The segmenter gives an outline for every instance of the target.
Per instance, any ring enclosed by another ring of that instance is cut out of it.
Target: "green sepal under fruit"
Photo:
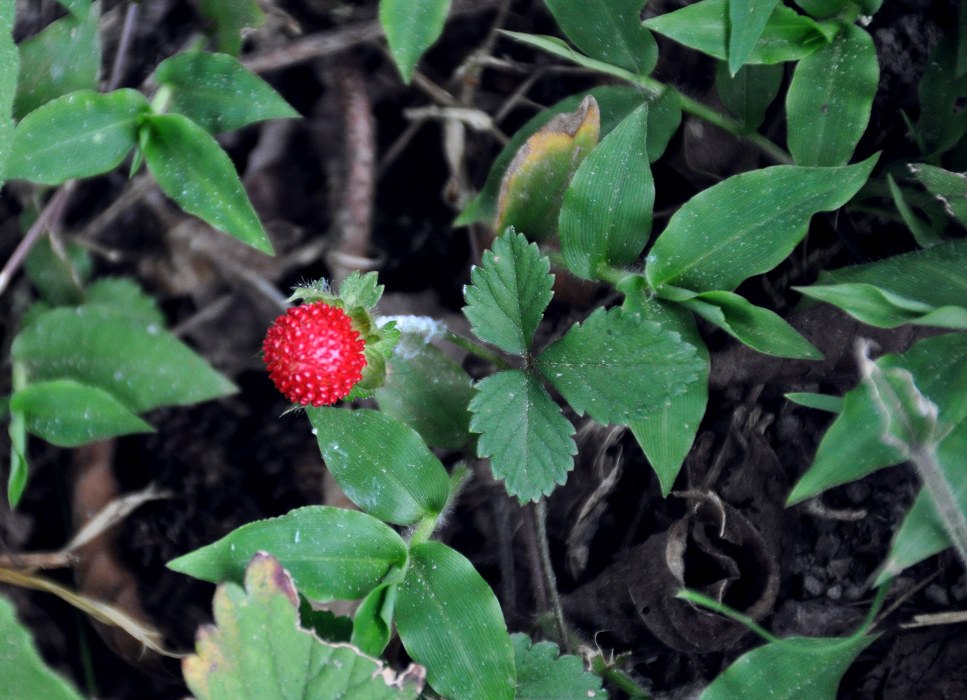
[[[361,275],[358,271],[354,271],[342,282],[337,294],[328,280],[322,279],[295,287],[288,301],[301,300],[305,303],[322,301],[345,312],[350,318],[353,326],[365,343],[364,355],[367,363],[362,372],[362,377],[345,400],[369,397],[386,383],[386,364],[400,338],[400,333],[394,320],[379,326],[373,313],[373,309],[383,295],[384,285],[377,284],[377,272],[369,272]]]

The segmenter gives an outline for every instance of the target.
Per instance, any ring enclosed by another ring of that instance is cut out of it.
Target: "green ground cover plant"
[[[870,586],[874,597],[865,623],[849,637],[778,639],[722,599],[682,590],[689,603],[740,620],[764,638],[764,644],[740,656],[700,697],[834,698],[846,668],[876,638],[875,622],[893,577],[950,546],[967,563],[967,249],[961,149],[967,118],[954,105],[967,94],[967,22],[961,21],[937,47],[920,85],[921,113],[908,127],[922,154],[917,162],[889,162],[863,146],[878,85],[879,63],[865,23],[880,7],[876,0],[703,0],[641,22],[642,1],[545,0],[566,39],[508,32],[509,38],[605,75],[613,83],[573,96],[538,114],[511,138],[457,224],[485,223],[495,233],[464,291],[467,336],[429,318],[379,315],[382,287],[376,273],[352,274],[337,288],[322,280],[297,287],[262,347],[274,382],[306,417],[289,417],[292,429],[312,430],[329,472],[358,510],[312,505],[247,525],[168,564],[175,571],[219,584],[214,603],[215,624],[199,631],[196,653],[183,659],[184,678],[197,698],[320,697],[577,698],[648,694],[600,650],[583,660],[508,629],[497,597],[468,558],[433,537],[460,498],[469,470],[459,461],[448,469],[432,449],[463,450],[466,458],[487,458],[493,477],[522,504],[535,503],[543,566],[559,646],[571,649],[570,632],[555,587],[546,534],[546,499],[569,477],[578,449],[571,415],[629,428],[669,496],[707,409],[710,356],[698,323],[709,324],[762,354],[817,361],[822,354],[774,310],[755,304],[736,290],[784,262],[806,237],[815,215],[866,205],[905,222],[917,249],[870,263],[823,271],[815,284],[798,288],[806,301],[833,304],[865,324],[888,329],[910,323],[940,330],[901,353],[878,356],[865,344],[855,350],[862,380],[843,397],[797,392],[789,400],[836,414],[809,468],[788,496],[789,505],[900,462],[914,463],[924,485]],[[298,116],[270,87],[238,63],[238,28],[225,19],[225,3],[207,3],[217,19],[219,54],[198,49],[167,58],[155,69],[153,97],[130,89],[96,91],[98,3],[62,2],[69,14],[18,47],[11,42],[12,6],[0,11],[0,178],[60,187],[129,164],[131,174],[146,166],[164,193],[191,215],[265,253],[272,247],[216,134],[266,119]],[[38,300],[23,316],[10,355],[13,388],[6,404],[12,448],[6,497],[13,508],[28,487],[27,435],[66,447],[152,428],[138,415],[158,406],[187,404],[226,395],[235,387],[168,331],[158,307],[131,279],[87,279],[82,251],[59,255],[46,245],[33,261]],[[651,170],[679,129],[686,113],[746,140],[769,164],[711,184],[677,208],[660,231],[653,231],[657,184]],[[449,1],[381,0],[379,15],[403,81],[443,30]],[[714,110],[651,77],[660,57],[656,34],[717,60],[716,86],[726,111]],[[15,680],[23,697],[78,695],[44,668],[4,604],[2,625],[11,630],[15,650],[0,662],[24,670]],[[541,327],[558,278],[598,284],[608,301],[560,333]],[[454,343],[488,365],[485,376],[472,376],[429,341]],[[360,601],[351,622],[311,611],[307,602]],[[415,665],[395,671],[379,660],[396,634]],[[758,133],[767,111],[778,106],[785,121],[786,141]],[[60,81],[31,80],[38,62],[70,63]],[[366,408],[333,405],[337,400],[371,399]],[[24,235],[42,233],[43,213]]]

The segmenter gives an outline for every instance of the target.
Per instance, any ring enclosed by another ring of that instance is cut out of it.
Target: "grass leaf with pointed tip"
[[[702,0],[678,10],[647,19],[643,23],[645,27],[713,57],[723,60],[728,58],[728,48],[730,39],[729,0]],[[813,20],[779,3],[774,9],[745,62],[753,64],[767,64],[799,60],[829,41],[821,27]]]
[[[515,678],[514,653],[498,601],[489,586],[466,558],[454,550],[438,542],[426,541],[411,547],[410,566],[403,581],[399,586],[396,604],[396,624],[403,645],[414,660],[426,667],[428,683],[441,695],[469,700],[511,700],[514,696]]]
[[[168,568],[203,580],[214,582],[229,581],[241,583],[247,563],[259,551],[268,551],[286,567],[304,594],[318,601],[359,598],[367,594],[383,581],[393,567],[403,565],[406,560],[406,547],[402,539],[386,524],[365,513],[325,506],[308,506],[294,510],[282,516],[245,524],[213,543],[168,562]]]
[[[650,236],[655,192],[647,151],[648,103],[644,103],[621,122],[588,156],[578,168],[565,194],[559,217],[559,232],[562,252],[568,269],[581,278],[593,279],[599,265],[622,266],[635,261],[641,253]],[[620,178],[608,177],[609,173],[622,173]]]
[[[23,41],[19,46],[20,65],[17,81],[17,93],[14,105],[14,116],[19,119],[53,99],[77,90],[96,90],[98,86],[98,73],[101,67],[101,44],[98,33],[100,3],[81,15],[69,15],[53,22],[36,35]]]
[[[748,277],[768,271],[787,257],[807,232],[810,218],[817,212],[834,210],[847,203],[866,181],[878,157],[874,156],[858,164],[836,168],[808,168],[797,166],[774,166],[733,176],[695,195],[678,210],[655,242],[648,257],[645,274],[653,288],[661,295],[661,285],[669,284],[697,292],[732,290]]]
[[[153,428],[129,410],[111,394],[98,387],[86,385],[72,379],[61,379],[31,384],[14,393],[10,400],[10,410],[20,412],[25,418],[28,431],[55,445],[63,447],[76,447],[101,439],[142,432],[153,432]]]
[[[209,133],[186,117],[179,114],[157,114],[144,117],[148,136],[144,149],[144,157],[149,169],[163,191],[187,212],[200,218],[210,225],[265,253],[273,254],[272,247],[242,186],[231,160]]]
[[[138,413],[165,405],[185,405],[227,395],[236,391],[236,387],[187,346],[158,324],[145,321],[117,308],[95,303],[73,308],[61,307],[44,312],[32,321],[15,339],[11,352],[16,361],[23,363],[31,382],[60,379],[70,379],[101,388],[120,400],[131,412]]]
[[[797,331],[774,312],[754,305],[740,295],[730,292],[706,292],[681,302],[684,307],[693,311],[747,345],[760,352],[782,357],[817,360],[822,359],[822,354]]]
[[[382,520],[400,525],[412,525],[426,515],[438,515],[446,505],[449,492],[449,480],[445,469],[414,430],[404,423],[388,415],[376,411],[363,409],[350,411],[326,407],[310,408],[305,409],[315,430],[322,455],[333,477],[351,500],[363,510]]]
[[[873,40],[864,29],[849,23],[830,43],[802,59],[797,65],[786,96],[789,149],[797,164],[805,166],[841,166],[849,161],[868,124],[879,77],[879,66]]]
[[[226,54],[215,54],[199,51],[191,51],[175,55],[159,64],[154,74],[158,84],[172,87],[169,110],[184,115],[213,134],[235,130],[255,122],[275,118],[290,118],[300,116],[269,84],[247,69],[235,58]]]
[[[423,54],[438,38],[442,32],[450,6],[450,0],[379,0],[379,19],[385,31],[393,59],[404,81],[409,84],[416,64]]]
[[[571,42],[590,57],[627,69],[641,75],[649,75],[654,68],[658,57],[657,45],[650,32],[641,25],[640,16],[645,0],[546,0],[546,4],[560,27]]]
[[[696,436],[708,402],[708,380],[710,372],[710,358],[708,350],[699,332],[693,315],[679,305],[656,298],[649,299],[643,278],[637,276],[619,285],[619,290],[627,294],[623,306],[630,311],[639,313],[646,319],[660,323],[665,328],[679,334],[684,341],[695,347],[699,361],[698,378],[686,386],[683,392],[672,397],[666,405],[660,405],[647,413],[644,417],[629,424],[631,430],[659,479],[663,496],[668,496]]]
[[[139,118],[149,111],[148,101],[138,91],[123,88],[107,95],[84,90],[68,94],[50,101],[29,114],[17,125],[7,166],[7,177],[52,185],[62,183],[69,179],[87,177],[111,171],[118,166],[136,144]]]

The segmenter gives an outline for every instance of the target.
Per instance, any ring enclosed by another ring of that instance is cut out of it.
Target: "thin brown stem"
[[[68,203],[76,181],[70,179],[60,187],[52,196],[0,271],[0,295],[2,295],[34,246],[43,234],[61,219]]]

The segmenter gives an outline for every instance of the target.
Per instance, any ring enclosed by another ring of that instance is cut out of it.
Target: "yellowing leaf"
[[[499,233],[509,226],[533,240],[547,240],[556,233],[558,216],[565,193],[573,175],[580,164],[597,143],[600,135],[600,111],[596,101],[590,94],[581,103],[575,112],[555,115],[548,123],[526,141],[509,165],[502,182],[498,202],[496,229]]]

